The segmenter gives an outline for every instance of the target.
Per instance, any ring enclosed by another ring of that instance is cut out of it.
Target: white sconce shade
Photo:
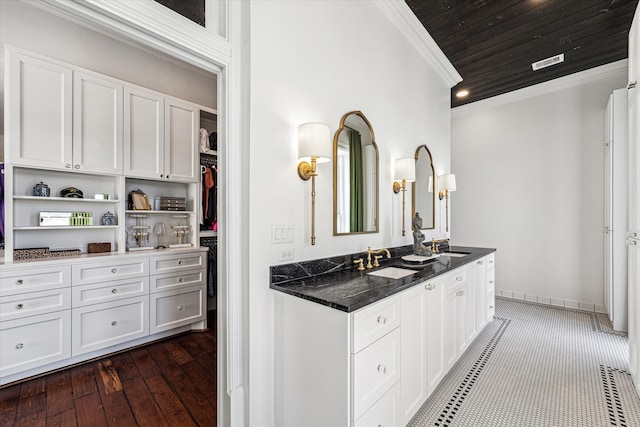
[[[443,175],[438,178],[438,181],[439,191],[444,191],[448,190],[449,192],[456,191],[456,182],[455,175],[453,174],[446,174],[448,175]]]
[[[312,157],[315,157],[317,163],[329,162],[333,154],[333,149],[329,127],[322,123],[306,123],[298,126],[298,160],[303,161],[310,162]]]
[[[394,181],[406,181],[411,182],[415,181],[415,158],[401,158],[395,160],[394,171]]]

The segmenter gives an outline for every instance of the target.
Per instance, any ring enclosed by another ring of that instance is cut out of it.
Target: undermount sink
[[[389,267],[374,271],[373,271],[366,274],[376,276],[383,277],[393,279],[399,279],[416,273],[416,271],[402,268],[392,267]]]
[[[469,253],[459,252],[440,252],[441,257],[442,256],[459,257],[463,257],[467,255],[469,255]]]

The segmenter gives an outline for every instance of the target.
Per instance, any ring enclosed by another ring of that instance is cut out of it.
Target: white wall
[[[392,192],[392,163],[395,158],[413,156],[419,144],[429,145],[437,172],[442,173],[449,171],[450,89],[394,27],[374,2],[350,1],[271,1],[251,3],[251,136],[249,164],[250,178],[251,267],[250,278],[250,426],[265,426],[274,421],[274,311],[273,292],[269,288],[269,266],[277,264],[278,249],[293,248],[296,260],[307,260],[365,250],[369,245],[373,248],[397,246],[412,243],[411,233],[401,237],[400,196]],[[296,126],[311,121],[325,122],[335,133],[342,115],[352,110],[361,110],[371,122],[379,149],[380,163],[380,233],[333,237],[332,163],[320,164],[316,187],[316,246],[310,245],[310,182],[303,182],[297,175]],[[293,224],[295,232],[294,244],[288,245],[271,245],[271,224]],[[410,230],[411,194],[407,191],[406,227]],[[427,234],[428,239],[443,236],[438,230]]]
[[[586,309],[603,309],[603,268],[604,114],[609,93],[626,85],[626,60],[509,94],[454,109],[452,113],[451,144],[452,171],[456,174],[458,190],[452,195],[451,206],[452,237],[453,243],[497,248],[496,289],[515,291],[514,297],[560,305],[575,306],[581,301]]]

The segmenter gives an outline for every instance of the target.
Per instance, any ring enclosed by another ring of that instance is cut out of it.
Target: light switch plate
[[[293,224],[272,224],[272,244],[293,243],[294,239],[294,228]]]

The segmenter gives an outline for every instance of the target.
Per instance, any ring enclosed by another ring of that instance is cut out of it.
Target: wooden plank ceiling
[[[442,50],[464,80],[452,89],[451,104],[454,107],[494,96],[619,60],[627,58],[628,32],[639,0],[405,0],[408,5]],[[533,72],[531,64],[562,53],[565,57],[565,62]],[[455,93],[466,88],[470,94],[464,98],[457,98]]]

